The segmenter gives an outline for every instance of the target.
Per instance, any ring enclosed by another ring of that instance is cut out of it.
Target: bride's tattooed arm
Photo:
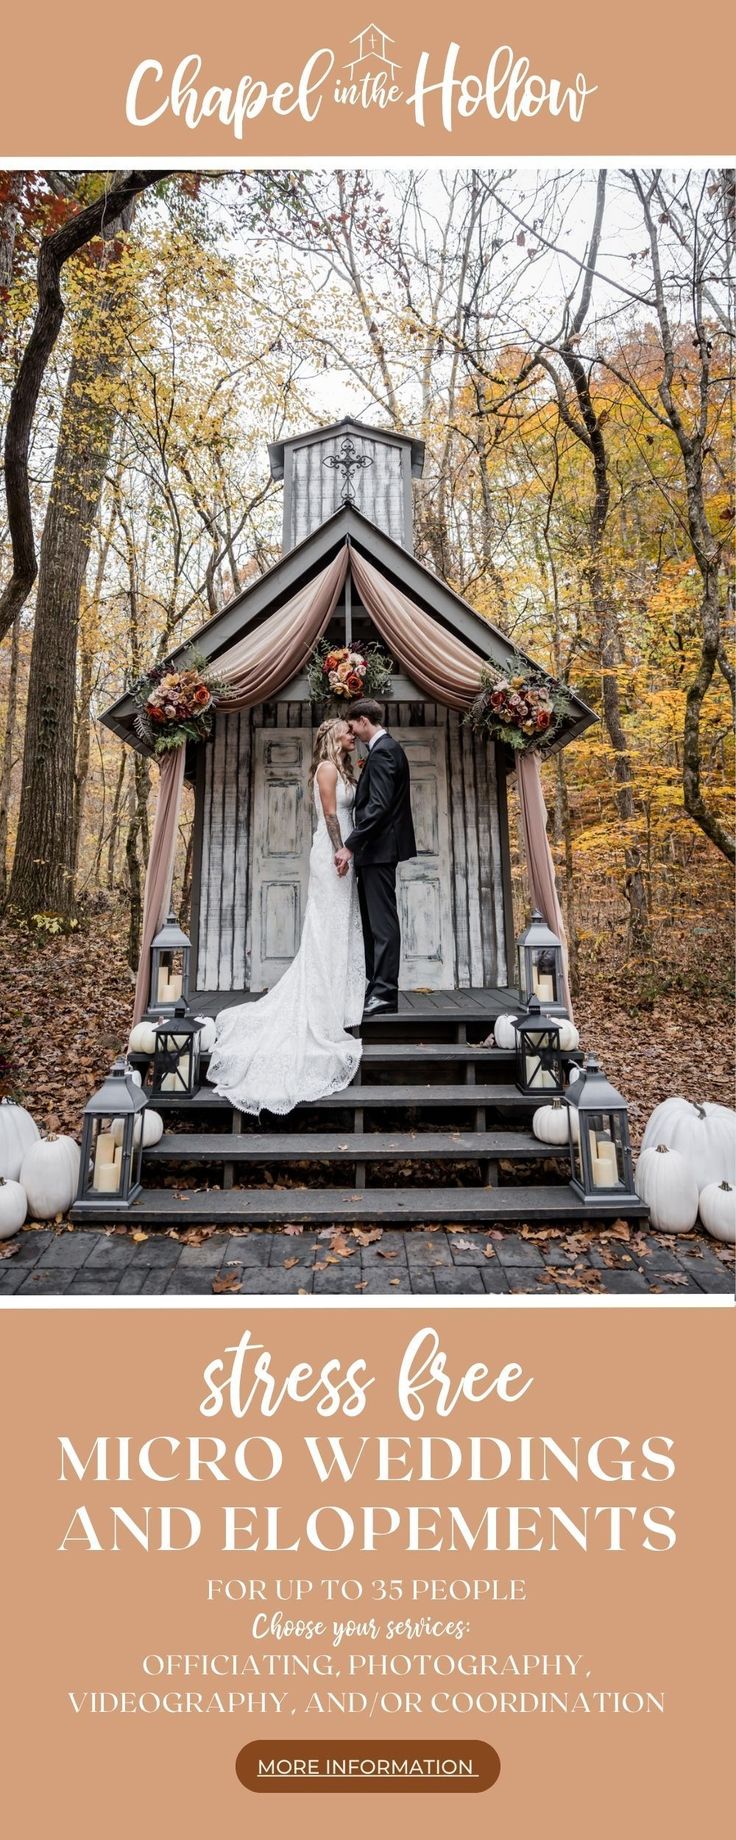
[[[335,853],[342,849],[343,843],[337,813],[337,770],[332,763],[323,760],[317,768],[316,775],[322,812],[326,829]]]

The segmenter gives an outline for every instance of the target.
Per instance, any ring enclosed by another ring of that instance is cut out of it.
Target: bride
[[[364,1007],[365,961],[355,869],[339,874],[333,858],[351,828],[355,786],[351,753],[355,742],[345,720],[324,721],[317,732],[310,776],[317,820],[310,858],[308,894],[301,939],[296,956],[277,984],[260,999],[225,1009],[217,1016],[217,1038],[206,1076],[218,1093],[242,1113],[287,1113],[300,1102],[319,1099],[350,1084],[359,1064],[363,1045],[345,1030],[360,1023]]]

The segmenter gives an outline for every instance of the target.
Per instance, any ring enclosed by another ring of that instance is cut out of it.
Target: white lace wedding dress
[[[334,848],[326,827],[316,779],[314,793],[317,822],[310,857],[308,895],[300,945],[294,960],[276,985],[260,999],[224,1009],[217,1017],[217,1040],[210,1061],[207,1079],[239,1111],[257,1115],[262,1109],[284,1115],[301,1101],[316,1100],[349,1085],[360,1062],[362,1042],[345,1031],[361,1022],[365,987],[364,947],[354,866],[340,879],[334,865]],[[343,839],[352,827],[351,811],[356,791],[338,776],[335,810]]]

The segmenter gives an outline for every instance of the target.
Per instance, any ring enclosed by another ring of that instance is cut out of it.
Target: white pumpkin
[[[217,1029],[215,1018],[210,1017],[204,1018],[198,1016],[195,1020],[202,1022],[203,1026],[199,1037],[201,1054],[210,1054],[216,1043]]]
[[[142,1075],[139,1069],[129,1069],[127,1076],[131,1081],[140,1087],[142,1084]]]
[[[513,1025],[517,1012],[512,1013],[503,1013],[496,1018],[494,1026],[494,1038],[496,1046],[502,1049],[514,1049],[516,1045],[516,1032]]]
[[[691,1170],[683,1155],[665,1145],[660,1145],[643,1150],[636,1165],[634,1180],[636,1192],[649,1208],[652,1224],[658,1230],[673,1233],[687,1233],[694,1226],[698,1211],[698,1190]]]
[[[560,1100],[553,1100],[550,1104],[538,1108],[533,1115],[532,1128],[534,1136],[543,1143],[556,1146],[565,1146],[569,1144],[568,1121],[569,1116],[573,1135],[576,1139],[579,1134],[579,1126],[577,1113],[574,1108],[569,1110]]]
[[[27,1206],[25,1190],[18,1181],[0,1177],[0,1240],[10,1239],[22,1226],[26,1218]]]
[[[141,1124],[143,1131],[143,1143],[144,1149],[158,1143],[163,1134],[164,1122],[160,1114],[147,1107],[145,1111],[136,1120],[133,1137],[134,1147],[138,1147],[141,1140]],[[122,1145],[124,1138],[124,1120],[120,1118],[113,1121],[111,1133],[115,1145]]]
[[[156,1032],[154,1022],[144,1019],[134,1026],[129,1036],[128,1047],[129,1052],[153,1054],[156,1044]]]
[[[700,1218],[708,1233],[717,1239],[727,1244],[736,1245],[736,1187],[725,1181],[718,1184],[709,1184],[701,1191],[699,1203]]]
[[[576,1063],[572,1063],[568,1069],[568,1084],[572,1083],[581,1077],[584,1071],[583,1067]]]
[[[575,1052],[579,1047],[580,1043],[579,1032],[571,1020],[567,1017],[559,1017],[560,1031],[559,1043],[561,1051],[565,1053]]]
[[[642,1141],[642,1151],[664,1144],[684,1156],[699,1190],[710,1184],[726,1181],[736,1186],[736,1111],[713,1103],[698,1104],[679,1097],[673,1097],[662,1102],[655,1110],[647,1124]]]
[[[17,1182],[25,1153],[41,1135],[31,1115],[21,1106],[4,1099],[0,1104],[0,1177]]]
[[[79,1147],[71,1137],[61,1135],[42,1138],[25,1154],[21,1170],[21,1182],[27,1197],[28,1207],[32,1217],[38,1219],[53,1219],[58,1214],[66,1213],[76,1195],[79,1177],[80,1153]]]

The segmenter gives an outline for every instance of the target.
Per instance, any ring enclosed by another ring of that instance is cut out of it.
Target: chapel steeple
[[[421,477],[424,461],[424,442],[389,429],[378,429],[350,418],[268,446],[272,478],[284,481],[282,552],[291,550],[346,502],[351,503],[378,527],[412,554],[413,550],[412,479]]]

